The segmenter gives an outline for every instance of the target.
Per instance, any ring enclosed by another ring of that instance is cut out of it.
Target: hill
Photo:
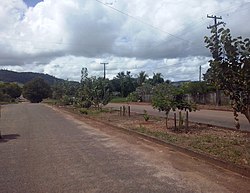
[[[0,81],[7,82],[15,82],[19,83],[24,84],[29,81],[35,78],[39,77],[43,79],[49,84],[51,85],[55,83],[56,82],[62,82],[65,80],[61,79],[60,79],[50,75],[41,73],[27,72],[17,72],[6,70],[1,69],[0,72]]]

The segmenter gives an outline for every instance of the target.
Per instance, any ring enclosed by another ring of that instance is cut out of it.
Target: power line
[[[117,12],[124,15],[137,21],[154,29],[166,34],[175,38],[189,43],[191,41],[182,38],[166,31],[161,29],[161,28],[155,26],[140,19],[127,13],[120,10],[111,6],[110,6],[103,2],[98,0],[94,0],[97,2]]]

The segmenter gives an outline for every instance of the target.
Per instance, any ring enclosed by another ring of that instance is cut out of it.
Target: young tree
[[[160,111],[164,111],[166,115],[166,128],[168,128],[168,123],[167,125],[168,120],[168,116],[170,111],[172,110],[175,111],[176,109],[183,110],[189,110],[190,112],[194,110],[196,110],[196,105],[189,102],[185,99],[185,96],[181,89],[175,87],[170,84],[164,83],[162,83],[155,86],[153,92],[152,103],[153,107],[159,110]]]
[[[166,115],[166,128],[168,128],[168,117],[169,113],[173,106],[174,94],[174,88],[172,85],[163,83],[161,84],[159,84],[154,88],[153,93],[152,102],[152,106],[160,111],[164,111]]]
[[[81,77],[81,89],[80,87],[79,91],[80,103],[81,101],[83,107],[88,108],[92,105],[93,105],[98,108],[98,109],[104,105],[108,104],[108,103],[111,99],[111,91],[109,81],[108,79],[99,78],[93,77],[89,78],[87,68],[83,68],[81,72],[82,76]]]
[[[209,37],[205,37],[206,46],[210,51],[212,53],[213,59],[209,61],[210,65],[210,68],[207,75],[212,82],[221,89],[225,91],[225,94],[229,96],[231,101],[232,106],[234,110],[234,114],[236,123],[236,128],[239,130],[240,126],[238,118],[238,111],[245,115],[250,124],[250,42],[249,37],[243,40],[242,37],[233,38],[230,33],[230,30],[222,28],[218,30],[217,36],[214,28],[211,32],[213,36]]]
[[[38,103],[42,101],[44,99],[50,97],[52,93],[51,90],[50,86],[41,78],[35,78],[24,85],[23,90],[23,95],[26,99],[30,100],[30,102],[34,103]]]

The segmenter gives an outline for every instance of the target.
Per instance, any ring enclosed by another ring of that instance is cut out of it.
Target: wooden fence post
[[[123,108],[123,116],[125,116],[126,107],[124,105]]]
[[[188,111],[186,111],[186,115],[185,124],[186,134],[188,131],[189,125],[189,121],[188,118],[189,120],[189,115]]]
[[[131,113],[130,115],[130,106],[128,106],[128,115],[130,118]]]
[[[176,113],[174,113],[174,130],[176,131],[177,130],[176,119]]]
[[[120,116],[122,116],[122,107],[120,107]]]

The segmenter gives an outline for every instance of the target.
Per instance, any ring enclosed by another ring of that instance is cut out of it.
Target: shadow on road
[[[18,134],[9,134],[7,135],[1,135],[0,142],[1,143],[7,142],[11,140],[17,139],[17,138],[21,136]]]

